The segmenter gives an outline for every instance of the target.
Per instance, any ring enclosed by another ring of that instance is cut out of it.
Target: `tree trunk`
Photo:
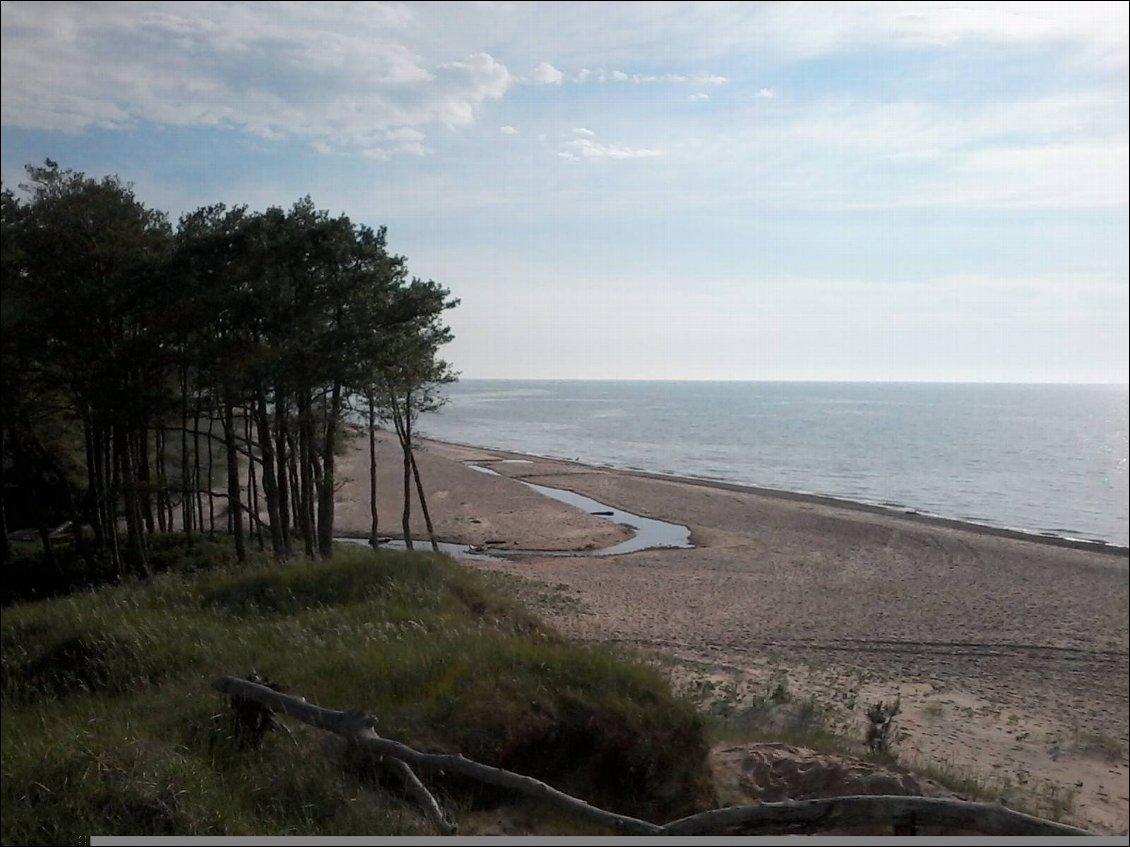
[[[215,538],[215,508],[213,488],[214,482],[213,472],[214,468],[213,441],[214,413],[210,408],[206,442],[207,446],[207,490],[209,513],[209,530],[211,537]]]
[[[227,455],[227,496],[230,522],[238,563],[242,564],[246,563],[246,552],[243,532],[242,509],[239,480],[238,457],[235,434],[233,406],[229,400],[224,400],[223,425],[225,446]]]
[[[335,382],[331,394],[329,406],[325,413],[322,470],[319,490],[318,513],[318,540],[319,552],[322,558],[328,560],[333,557],[333,547],[335,479],[338,418],[340,413],[341,393],[341,384]]]
[[[299,472],[301,491],[299,515],[306,557],[313,560],[317,558],[315,539],[314,535],[313,508],[314,491],[313,466],[314,462],[311,433],[312,426],[310,404],[307,396],[300,395],[298,423]]]
[[[101,427],[101,437],[102,477],[105,486],[104,503],[104,518],[106,522],[106,537],[108,541],[111,560],[119,576],[125,577],[124,565],[119,543],[118,520],[118,508],[120,488],[119,464],[115,455],[114,445],[111,435],[112,427],[103,423]]]
[[[181,382],[181,412],[182,418],[181,441],[181,510],[182,530],[185,534],[186,544],[190,549],[193,545],[194,502],[192,491],[195,487],[190,484],[191,478],[189,464],[188,435],[188,384],[187,365],[182,365],[180,370]]]
[[[289,489],[291,493],[290,502],[290,521],[292,526],[300,532],[302,527],[301,506],[301,487],[299,482],[298,463],[299,458],[298,435],[293,432],[288,432],[287,436]]]
[[[200,418],[202,411],[201,395],[197,392],[194,405],[193,443],[194,461],[192,475],[192,486],[196,512],[197,516],[196,527],[202,535],[205,527],[201,479]]]
[[[375,397],[371,391],[367,394],[368,410],[369,463],[370,479],[370,502],[371,524],[370,544],[375,548],[379,545],[378,522],[377,461],[376,456],[376,420]]]
[[[87,489],[84,507],[87,522],[91,525],[99,558],[106,556],[107,546],[99,501],[98,463],[97,439],[90,414],[88,410],[83,417],[83,430],[87,480]]]
[[[439,546],[435,536],[434,528],[426,502],[426,499],[417,464],[414,457],[414,452],[411,448],[411,414],[405,416],[405,424],[409,449],[408,453],[417,493],[429,538],[433,551],[439,552]],[[406,398],[406,408],[410,408],[410,398]]]
[[[149,535],[153,534],[155,530],[155,523],[152,505],[150,469],[148,455],[149,449],[149,431],[147,423],[143,423],[134,434],[133,442],[134,448],[134,457],[132,461],[137,479],[138,499],[139,510],[144,518],[144,524]]]
[[[414,550],[410,525],[411,479],[411,444],[404,427],[404,422],[399,410],[397,398],[391,396],[394,425],[402,451],[403,459],[403,497],[402,528],[406,549]]]
[[[159,429],[154,432],[154,459],[156,486],[156,514],[159,531],[163,534],[171,531],[171,526],[167,516],[169,495],[166,481],[165,464],[165,432]]]
[[[287,408],[284,393],[280,387],[276,386],[274,394],[275,398],[275,437],[279,527],[285,556],[290,557],[290,535],[291,517],[290,494],[294,489],[288,485],[289,456],[287,430]]]
[[[255,470],[255,458],[252,446],[251,429],[251,409],[249,405],[243,411],[243,438],[248,462],[247,477],[248,514],[249,518],[248,531],[250,535],[252,525],[254,526],[257,546],[260,551],[264,551],[264,545],[257,484]]]
[[[267,508],[273,554],[276,560],[283,561],[286,557],[286,548],[284,537],[285,526],[281,516],[278,482],[275,466],[275,453],[271,434],[265,394],[261,386],[256,386],[255,413],[258,432],[261,459],[264,496],[267,502]]]
[[[6,483],[4,478],[5,454],[4,448],[5,444],[6,429],[0,426],[0,531],[3,540],[2,563],[7,564],[12,558],[12,549],[6,515]]]
[[[38,532],[43,550],[44,562],[52,571],[61,576],[63,576],[62,570],[54,553],[52,542],[50,536],[50,530],[45,519],[41,512],[38,524]]]
[[[121,426],[115,424],[113,440],[117,460],[118,488],[122,493],[125,513],[127,534],[127,549],[130,563],[137,574],[144,577],[152,577],[152,572],[144,542],[144,521],[138,488],[139,482],[136,469],[133,464],[135,451],[130,447],[130,433],[124,431]]]

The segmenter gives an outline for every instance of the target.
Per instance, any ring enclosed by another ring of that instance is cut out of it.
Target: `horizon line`
[[[849,379],[821,378],[724,378],[612,377],[522,377],[460,376],[456,382],[487,381],[535,382],[693,382],[776,383],[908,384],[961,385],[1081,385],[1123,387],[1130,388],[1130,381],[1086,380],[1018,380],[938,379]]]

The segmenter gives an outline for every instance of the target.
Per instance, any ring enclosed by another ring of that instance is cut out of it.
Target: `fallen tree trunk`
[[[921,828],[956,830],[981,835],[1046,836],[1085,836],[1091,832],[1017,812],[1001,805],[914,796],[886,795],[850,796],[760,804],[712,810],[661,825],[601,809],[530,777],[468,760],[461,755],[424,753],[377,734],[375,718],[359,710],[336,711],[311,704],[302,699],[241,678],[226,676],[215,681],[212,687],[229,696],[250,700],[324,730],[334,733],[376,754],[391,759],[431,818],[448,831],[454,831],[436,802],[408,766],[412,765],[454,772],[488,784],[509,789],[540,799],[578,816],[631,835],[717,836],[808,834],[866,826],[892,826],[902,834],[913,834]]]
[[[335,711],[310,704],[303,700],[246,680],[225,675],[213,684],[215,688],[225,694],[255,701],[273,710],[289,715],[313,726],[339,735],[374,753],[398,759],[411,765],[433,768],[457,773],[485,783],[513,790],[545,801],[579,816],[611,827],[625,834],[645,835],[661,833],[661,827],[643,820],[606,811],[562,792],[536,779],[469,760],[460,755],[422,753],[397,742],[382,737],[375,731],[376,719],[360,710]]]

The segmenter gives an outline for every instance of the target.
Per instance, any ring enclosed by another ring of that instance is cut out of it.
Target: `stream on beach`
[[[693,547],[688,527],[642,516],[616,508],[568,490],[514,480],[540,494],[616,524],[626,526],[634,531],[633,537],[609,547],[594,550],[562,551],[517,550],[493,551],[488,548],[438,541],[439,551],[457,558],[487,561],[499,561],[533,555],[559,557],[582,556],[616,556],[651,549],[676,548],[686,549]],[[382,542],[380,546],[385,549],[404,550],[406,546],[403,540],[392,539]],[[473,470],[484,474],[506,478],[496,471],[474,463],[466,463]],[[342,542],[369,545],[368,539],[338,538]],[[421,549],[430,549],[430,543],[425,540],[416,544]],[[519,463],[523,460],[499,460],[505,463]]]

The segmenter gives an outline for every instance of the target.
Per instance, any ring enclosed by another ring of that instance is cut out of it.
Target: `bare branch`
[[[407,788],[440,831],[444,834],[454,834],[457,828],[447,817],[432,794],[423,784],[408,764],[401,760],[393,757],[384,757],[383,762],[400,774]]]

